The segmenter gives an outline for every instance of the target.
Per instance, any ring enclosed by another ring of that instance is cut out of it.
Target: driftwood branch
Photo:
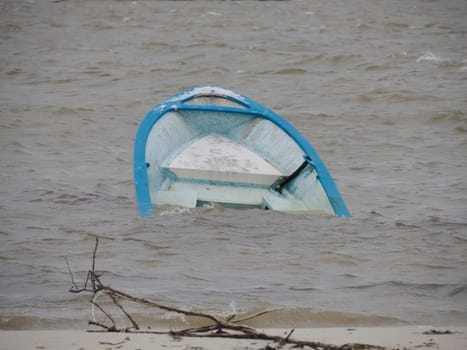
[[[235,319],[236,315],[232,315],[233,319],[231,319],[233,323],[237,323],[244,322],[251,319],[259,317],[268,313],[269,313],[283,309],[281,308],[273,308],[271,309],[264,310],[254,314],[246,316],[240,319]]]
[[[341,346],[330,345],[318,342],[297,340],[291,337],[294,332],[294,328],[284,337],[264,333],[241,323],[278,310],[278,308],[266,310],[237,319],[237,315],[231,315],[224,319],[204,312],[188,310],[137,297],[111,287],[102,283],[101,278],[102,274],[96,271],[96,259],[99,240],[96,236],[91,268],[88,272],[82,289],[76,284],[67,259],[65,259],[71,278],[72,287],[68,290],[73,293],[88,292],[93,294],[90,303],[106,316],[102,323],[95,320],[89,321],[90,325],[98,326],[107,332],[118,332],[152,334],[166,334],[175,338],[186,337],[224,338],[239,339],[253,339],[270,341],[278,344],[278,348],[288,344],[302,348],[306,346],[326,350],[357,350],[362,349],[369,350],[384,349],[383,347],[364,344],[348,344]],[[165,331],[141,330],[138,324],[134,319],[125,309],[121,302],[125,301],[187,316],[202,318],[208,320],[210,324],[202,327]],[[97,293],[102,293],[110,299],[131,324],[131,326],[119,328],[116,320],[111,313],[100,304],[96,302]],[[104,324],[108,320],[112,325]]]
[[[103,326],[102,324],[98,324],[96,321],[92,321],[93,323],[102,327],[105,328],[110,331],[110,330],[114,331],[117,330],[117,325],[115,320],[106,310],[93,300],[90,300],[90,304],[91,303],[95,306],[112,322],[112,326],[110,327]]]
[[[72,292],[79,292],[80,288],[78,286],[75,282],[73,276],[73,274],[70,267],[67,257],[65,257],[65,261],[71,278],[72,287],[70,287],[69,291]]]
[[[124,315],[128,318],[131,323],[133,328],[137,330],[139,330],[140,329],[138,324],[136,322],[131,316],[123,307],[119,302],[116,296],[110,294],[110,296],[115,305],[121,310]]]

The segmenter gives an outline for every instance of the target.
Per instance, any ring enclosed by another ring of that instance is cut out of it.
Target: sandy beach
[[[78,350],[101,349],[184,349],[210,350],[227,349],[248,349],[255,350],[271,348],[275,349],[278,345],[267,341],[255,340],[218,339],[192,338],[174,339],[167,335],[88,332],[84,330],[9,330],[0,332],[0,350],[19,350],[42,349],[51,350],[74,349]],[[341,345],[352,343],[360,343],[383,346],[389,349],[418,349],[462,350],[467,348],[467,327],[451,327],[406,326],[402,327],[315,328],[311,329],[296,329],[293,334],[296,339],[320,342],[328,344]],[[287,334],[291,330],[281,329],[266,329],[266,333],[281,335]],[[285,346],[281,349],[293,348]],[[437,334],[447,332],[447,334]]]

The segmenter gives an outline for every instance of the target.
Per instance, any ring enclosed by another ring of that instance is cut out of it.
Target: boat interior
[[[190,110],[178,109],[164,114],[152,128],[148,136],[145,156],[148,175],[148,182],[151,201],[154,205],[178,205],[186,207],[195,207],[210,203],[216,203],[229,207],[253,207],[283,211],[318,211],[333,214],[333,209],[321,185],[311,161],[304,158],[304,153],[294,140],[279,127],[269,120],[255,114],[220,111]],[[185,102],[195,105],[209,104],[243,108],[241,105],[229,99],[215,96],[200,96]]]

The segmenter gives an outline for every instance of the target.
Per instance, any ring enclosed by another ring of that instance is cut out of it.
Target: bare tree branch
[[[294,328],[289,332],[286,337],[272,335],[260,332],[253,328],[239,324],[277,310],[278,308],[266,310],[237,319],[235,315],[230,315],[225,319],[203,312],[189,310],[167,305],[144,298],[133,296],[127,293],[120,291],[102,283],[100,279],[101,274],[96,271],[96,259],[99,239],[96,235],[95,247],[93,253],[92,266],[88,273],[82,289],[75,282],[67,259],[65,259],[71,277],[72,287],[68,290],[73,293],[86,292],[91,292],[93,297],[89,302],[101,311],[112,324],[109,326],[94,320],[89,322],[90,325],[94,325],[104,329],[107,332],[118,332],[152,334],[168,334],[175,338],[184,337],[195,337],[245,339],[254,339],[271,341],[277,343],[279,348],[286,344],[290,344],[300,347],[308,346],[314,348],[319,348],[325,350],[383,350],[383,347],[364,344],[348,344],[341,346],[337,346],[310,341],[302,341],[291,338]],[[145,330],[140,330],[139,326],[131,315],[128,313],[120,302],[120,299],[161,310],[178,313],[187,316],[203,318],[209,320],[212,324],[206,326],[175,331],[173,330],[163,332],[159,331]],[[131,323],[131,327],[118,328],[115,318],[99,304],[95,301],[96,297],[99,292],[103,293],[112,301]],[[89,281],[92,288],[87,287]]]
[[[112,326],[110,327],[107,328],[115,330],[117,329],[117,325],[113,317],[101,307],[98,303],[94,302],[94,300],[90,300],[90,304],[91,303],[95,306],[112,322]]]
[[[269,313],[283,309],[281,308],[274,308],[272,309],[264,310],[260,312],[250,315],[240,319],[235,320],[235,319],[231,322],[235,323],[238,323],[253,319],[263,315]],[[235,315],[234,316],[235,318]]]
[[[139,326],[132,317],[128,313],[118,301],[116,296],[110,294],[110,296],[112,299],[112,300],[119,308],[129,320],[131,322],[134,329],[138,330],[140,329]]]
[[[73,274],[70,267],[67,257],[65,255],[65,260],[68,270],[71,279],[72,287],[70,287],[69,291],[73,293],[77,293],[81,291],[81,290],[75,282],[73,276]]]

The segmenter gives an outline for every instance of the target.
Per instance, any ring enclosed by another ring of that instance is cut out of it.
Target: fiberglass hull
[[[194,207],[209,203],[218,203],[225,206],[261,208],[282,211],[310,211],[342,216],[350,216],[346,206],[324,163],[308,141],[287,121],[273,112],[244,96],[223,88],[212,86],[200,86],[183,91],[158,105],[149,112],[139,126],[135,141],[134,162],[134,180],[140,216],[152,216],[154,206],[167,205]]]

